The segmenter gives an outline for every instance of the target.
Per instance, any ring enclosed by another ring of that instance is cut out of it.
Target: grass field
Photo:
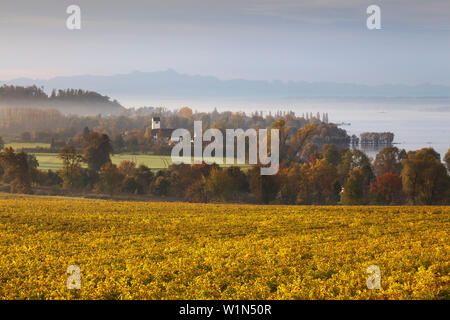
[[[167,168],[172,162],[170,156],[154,155],[146,155],[116,154],[111,157],[112,162],[118,165],[122,160],[127,160],[134,161],[137,165],[144,164],[150,168],[157,169]],[[39,169],[44,170],[59,170],[62,166],[62,161],[58,158],[58,154],[54,153],[37,153],[33,155],[35,155],[39,163]],[[50,144],[46,143],[11,143],[5,144],[5,147],[12,147],[16,150],[19,150],[23,148],[50,148]]]
[[[450,238],[450,207],[334,207],[270,206],[127,202],[24,196],[3,195],[0,201],[0,299],[32,299],[78,298],[85,299],[298,299],[436,299],[449,298]],[[66,271],[69,265],[77,265],[81,270],[81,290],[69,290],[66,286],[67,276]],[[369,290],[366,285],[367,277],[366,270],[369,265],[378,265],[381,272],[381,290]]]
[[[12,143],[7,143],[6,142],[5,147],[11,147],[17,150],[24,148],[26,149],[39,148],[44,148],[49,149],[50,147],[50,143],[30,142],[16,142]]]
[[[128,154],[116,154],[111,156],[111,159],[114,164],[119,165],[121,161],[126,160],[135,162],[138,167],[141,163],[147,166],[152,169],[162,169],[167,167],[172,164],[171,156],[161,155],[150,155],[140,154],[136,155]],[[35,155],[39,163],[39,169],[44,170],[59,170],[62,166],[62,162],[55,153],[37,153]],[[247,167],[249,166],[243,165],[238,165],[241,167]],[[226,164],[221,166],[227,166]]]
[[[172,164],[171,156],[165,155],[158,155],[136,154],[137,155],[122,153],[124,154],[115,154],[111,156],[111,159],[114,164],[119,165],[121,161],[126,160],[135,162],[137,166],[143,164],[152,169],[162,169],[167,167]],[[34,153],[39,163],[39,169],[44,170],[59,170],[62,166],[62,162],[57,153]],[[41,143],[33,142],[31,143],[11,143],[5,144],[5,147],[13,147],[15,150],[19,150],[23,148],[50,148],[50,143]],[[241,167],[250,167],[247,165],[237,165]],[[223,168],[230,165],[224,164]]]
[[[170,156],[154,155],[142,155],[120,154],[116,154],[111,157],[112,162],[117,165],[124,160],[134,161],[137,165],[144,164],[150,168],[157,169],[165,168],[172,164],[171,158]],[[35,155],[39,163],[39,169],[44,170],[59,170],[62,166],[62,162],[55,153],[39,153]]]

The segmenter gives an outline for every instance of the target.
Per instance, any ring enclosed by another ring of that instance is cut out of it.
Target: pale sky
[[[247,79],[348,82],[366,84],[400,83],[405,84],[429,83],[450,85],[450,0],[218,0],[165,0],[161,1],[137,0],[120,1],[94,0],[42,0],[36,1],[2,0],[0,7],[0,81],[22,77],[47,78],[59,75],[100,74],[107,75],[135,71],[156,71],[171,68],[181,73],[211,75],[223,79],[240,78]],[[74,3],[81,7],[82,29],[75,31],[66,30],[66,7]],[[382,30],[370,30],[366,29],[367,7],[373,4],[380,5]]]

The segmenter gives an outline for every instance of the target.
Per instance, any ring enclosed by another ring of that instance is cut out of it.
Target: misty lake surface
[[[358,135],[364,131],[375,132],[393,132],[396,146],[407,151],[428,147],[432,147],[443,156],[450,147],[450,98],[298,98],[287,98],[281,99],[267,98],[225,99],[204,98],[200,99],[192,98],[177,99],[156,97],[122,97],[119,101],[128,107],[140,107],[144,106],[165,107],[172,110],[187,106],[194,110],[211,112],[215,107],[219,112],[226,111],[243,111],[249,114],[255,111],[263,111],[263,116],[269,112],[273,114],[278,110],[287,111],[292,110],[299,116],[307,112],[312,112],[313,114],[327,112],[329,116],[329,122],[338,123],[350,123],[350,125],[339,126],[347,131],[349,135]],[[373,158],[377,151],[365,150]]]

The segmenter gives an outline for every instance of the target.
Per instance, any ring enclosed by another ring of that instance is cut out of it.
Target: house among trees
[[[176,129],[166,128],[161,128],[161,121],[160,117],[153,117],[152,120],[152,125],[151,134],[154,138],[156,141],[156,139],[160,139],[162,138],[167,140],[171,140],[171,138],[172,132]]]

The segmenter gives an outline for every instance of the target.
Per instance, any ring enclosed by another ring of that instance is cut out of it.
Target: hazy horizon
[[[411,85],[388,84],[378,85],[363,85],[351,83],[321,82],[291,81],[251,80],[238,79],[222,80],[213,76],[192,75],[179,73],[172,69],[164,71],[154,72],[135,72],[110,76],[86,75],[62,77],[56,77],[45,79],[20,78],[9,81],[0,81],[0,85],[38,86],[44,88],[48,95],[53,90],[72,88],[94,91],[118,100],[131,97],[176,98],[215,98],[219,99],[228,98],[250,98],[258,99],[262,98],[329,97],[340,98],[353,97],[387,97],[391,98],[408,97],[432,97],[450,97],[450,86],[438,86],[429,84]]]
[[[212,74],[206,74],[183,72],[179,72],[178,70],[169,67],[169,68],[156,69],[152,70],[129,70],[128,72],[98,73],[76,73],[68,74],[48,75],[32,77],[22,76],[6,78],[0,78],[0,82],[9,83],[13,83],[11,81],[27,79],[27,80],[44,81],[60,78],[85,77],[86,76],[91,77],[108,77],[121,76],[139,73],[153,73],[174,72],[182,75],[193,76],[210,77],[218,79],[222,81],[234,80],[255,81],[265,81],[270,83],[277,82],[285,83],[294,82],[300,83],[301,82],[314,84],[323,83],[344,84],[359,85],[371,87],[374,87],[386,85],[397,85],[415,87],[413,86],[427,85],[446,86],[450,86],[450,84],[442,84],[425,81],[412,84],[395,82],[390,81],[382,82],[376,84],[360,83],[348,81],[335,81],[321,80],[317,81],[299,80],[285,79],[285,80],[274,78],[255,78],[233,77],[222,77]]]
[[[0,64],[0,80],[6,81],[17,78],[47,78],[85,74],[102,75],[126,74],[135,70],[146,72],[174,69],[181,73],[213,76],[222,79],[268,80],[348,83],[377,85],[389,83],[411,85],[426,83],[450,86],[450,2],[446,0],[434,0],[430,2],[401,0],[393,2],[365,0],[322,0],[313,2],[300,0],[233,0],[225,2],[216,0],[182,0],[152,1],[135,0],[107,2],[80,0],[75,3],[81,7],[82,30],[70,30],[66,29],[67,8],[73,1],[42,0],[31,5],[25,0],[3,1],[0,16],[0,36],[3,42]],[[381,30],[368,30],[366,26],[367,7],[373,3],[381,7]]]

